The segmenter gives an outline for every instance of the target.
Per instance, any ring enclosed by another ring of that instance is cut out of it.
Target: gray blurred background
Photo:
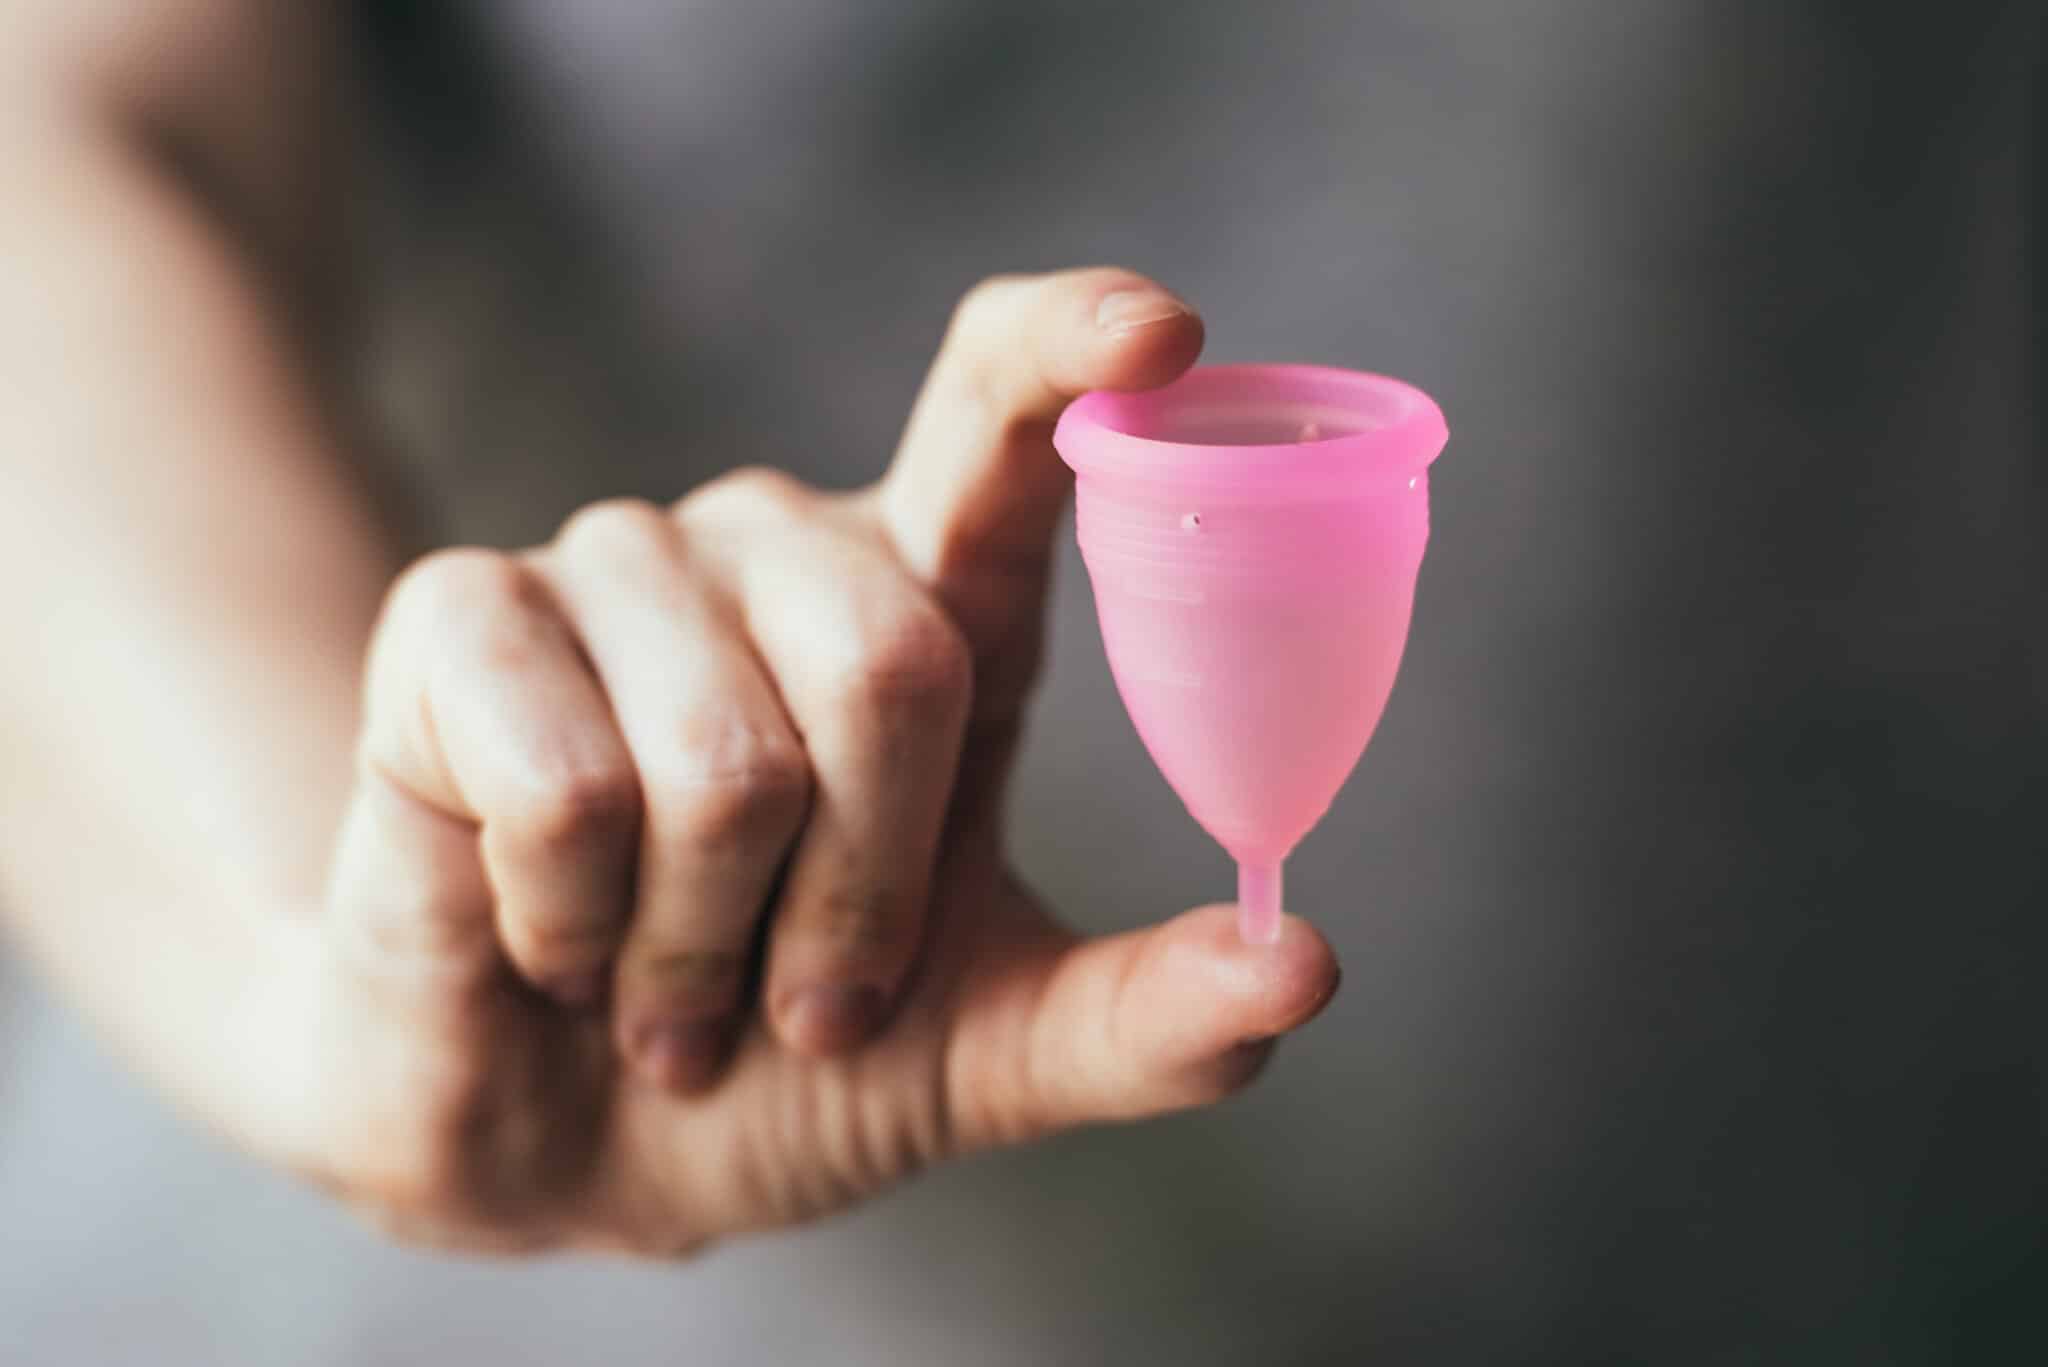
[[[1214,360],[1310,360],[1394,372],[1435,392],[1452,422],[1408,659],[1378,739],[1331,815],[1290,864],[1290,899],[1338,944],[1346,989],[1251,1094],[1216,1113],[1077,1137],[944,1172],[823,1229],[727,1247],[684,1267],[465,1264],[386,1248],[320,1199],[211,1146],[129,1079],[15,968],[0,963],[0,1362],[466,1364],[2001,1363],[2044,1360],[2048,1147],[2040,984],[2048,971],[2048,507],[2041,423],[2043,23],[2038,6],[1583,0],[1124,4],[644,0],[362,5],[364,390],[452,536],[510,544],[545,536],[578,501],[623,490],[672,497],[727,464],[770,461],[835,486],[879,473],[955,295],[990,271],[1116,261],[1156,274],[1204,309]],[[1014,832],[1026,874],[1088,928],[1132,926],[1229,893],[1230,870],[1155,774],[1117,705],[1071,547]]]

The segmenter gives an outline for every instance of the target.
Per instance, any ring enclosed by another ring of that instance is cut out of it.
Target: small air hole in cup
[[[1181,529],[1186,532],[1198,532],[1202,526],[1202,518],[1198,512],[1188,512],[1181,519]]]

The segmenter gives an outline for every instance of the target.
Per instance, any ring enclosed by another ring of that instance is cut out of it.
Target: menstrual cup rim
[[[1117,485],[1143,485],[1252,499],[1318,497],[1398,489],[1427,470],[1448,440],[1447,424],[1437,403],[1416,386],[1386,375],[1319,365],[1280,363],[1198,366],[1168,385],[1151,391],[1092,391],[1069,404],[1055,428],[1054,443],[1063,460],[1083,479],[1099,478]],[[1169,440],[1137,434],[1117,421],[1121,407],[1157,403],[1187,389],[1225,388],[1250,381],[1253,389],[1266,388],[1298,399],[1304,387],[1349,389],[1362,401],[1370,395],[1377,418],[1389,396],[1397,401],[1393,418],[1362,430],[1303,441],[1250,444],[1204,443]]]

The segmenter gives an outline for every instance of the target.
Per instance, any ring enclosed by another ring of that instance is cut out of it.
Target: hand
[[[1003,864],[1000,797],[1038,659],[1052,535],[1068,485],[1048,438],[1062,405],[1090,387],[1155,387],[1187,369],[1202,345],[1201,322],[1171,295],[1129,272],[1103,269],[983,283],[959,307],[888,476],[859,494],[829,495],[759,470],[724,477],[670,509],[619,501],[580,511],[550,545],[518,555],[454,550],[421,561],[392,591],[371,652],[358,790],[341,833],[323,934],[322,1091],[338,1111],[319,1176],[411,1237],[479,1249],[579,1246],[674,1254],[729,1233],[802,1221],[867,1196],[933,1161],[1083,1123],[1127,1118],[1218,1100],[1253,1077],[1277,1036],[1311,1018],[1334,992],[1338,970],[1324,940],[1294,920],[1274,947],[1239,944],[1228,908],[1210,907],[1144,931],[1084,942],[1054,922]]]

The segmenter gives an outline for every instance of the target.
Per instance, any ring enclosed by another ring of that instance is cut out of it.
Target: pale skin
[[[333,40],[311,11],[236,0],[108,0],[10,22],[0,158],[0,905],[15,944],[145,1075],[234,1145],[323,1186],[402,1237],[466,1250],[605,1249],[659,1257],[842,1209],[933,1163],[1073,1127],[1207,1104],[1237,1091],[1337,987],[1326,941],[1292,917],[1274,946],[1240,944],[1229,907],[1207,907],[1114,938],[1077,938],[1030,895],[1003,857],[1003,789],[1039,659],[1052,539],[1068,482],[1047,438],[1061,406],[1087,388],[1157,386],[1194,363],[1203,328],[1192,308],[1145,276],[1115,267],[989,279],[964,297],[914,406],[890,472],[871,489],[829,496],[766,470],[729,474],[671,507],[622,499],[573,512],[550,543],[518,552],[446,549],[407,564],[326,413],[301,329],[327,252],[307,150],[324,136],[316,88]],[[165,132],[212,169],[212,196],[194,195],[159,155]],[[292,79],[228,80],[258,47]]]

